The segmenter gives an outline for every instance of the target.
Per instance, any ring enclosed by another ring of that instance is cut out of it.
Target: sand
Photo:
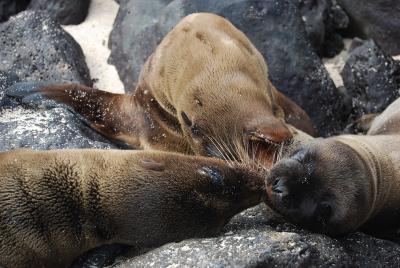
[[[63,26],[64,29],[71,34],[80,45],[86,58],[86,62],[90,71],[91,77],[97,81],[94,84],[95,87],[101,90],[117,93],[124,93],[124,87],[114,66],[107,63],[107,60],[110,54],[108,47],[109,36],[112,29],[113,23],[117,14],[119,6],[114,0],[92,0],[91,3],[88,16],[84,22],[78,25],[73,25]]]
[[[340,73],[344,66],[348,54],[348,50],[351,44],[352,39],[344,39],[344,44],[345,44],[344,48],[339,54],[332,58],[324,58],[323,60],[325,67],[326,68],[336,87],[343,86],[343,81],[341,76]]]

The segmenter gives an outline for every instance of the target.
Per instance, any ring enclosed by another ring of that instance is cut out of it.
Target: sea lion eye
[[[274,116],[278,116],[277,115],[279,111],[279,108],[275,105],[273,105],[272,108],[272,112]]]
[[[188,128],[190,128],[191,133],[196,136],[200,136],[201,132],[198,126],[191,121],[185,112],[182,111],[181,114],[181,116],[185,124]]]
[[[320,202],[322,203],[318,204],[314,212],[314,217],[318,222],[325,223],[328,221],[331,216],[332,212],[332,208],[330,204],[327,202]]]
[[[186,113],[182,111],[181,114],[181,116],[184,122],[187,127],[191,127],[192,126],[192,122],[189,118]]]

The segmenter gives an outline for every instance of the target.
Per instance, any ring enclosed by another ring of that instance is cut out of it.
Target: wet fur
[[[102,245],[115,243],[129,245],[138,248],[149,248],[159,246],[165,243],[192,237],[206,236],[216,234],[232,216],[244,209],[259,203],[264,191],[263,177],[259,173],[239,165],[230,167],[221,160],[152,151],[82,150],[35,151],[25,150],[18,150],[0,154],[0,179],[2,186],[0,190],[0,265],[7,267],[67,267],[77,256],[90,249]]]

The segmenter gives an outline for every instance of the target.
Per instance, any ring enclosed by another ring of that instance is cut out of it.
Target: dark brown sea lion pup
[[[400,227],[400,98],[387,108],[380,116],[376,117],[366,135],[345,135],[324,139],[315,139],[296,152],[292,156],[277,163],[272,169],[266,180],[269,205],[292,221],[315,231],[336,235],[356,230],[361,227],[370,232],[379,233],[386,229]]]
[[[255,156],[264,151],[269,158],[276,152],[277,146],[294,138],[288,124],[312,135],[314,131],[310,119],[303,110],[277,90],[268,79],[268,69],[263,57],[246,36],[225,19],[213,14],[199,13],[190,15],[181,20],[163,40],[144,65],[134,95],[114,94],[93,89],[79,85],[52,85],[20,92],[27,102],[45,98],[66,104],[87,120],[92,127],[107,137],[128,143],[136,148],[163,150],[233,159],[241,158],[237,149],[244,144]]]
[[[241,164],[230,163],[217,159],[155,151],[82,150],[35,151],[27,150],[18,150],[0,154],[0,267],[66,267],[80,254],[90,249],[104,244],[117,243],[143,248],[159,246],[167,242],[178,241],[186,238],[212,235],[219,231],[230,218],[242,210],[259,203],[265,193],[264,179],[260,172]]]

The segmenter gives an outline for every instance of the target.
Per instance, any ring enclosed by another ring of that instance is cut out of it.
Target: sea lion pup
[[[192,237],[208,236],[217,233],[231,217],[239,212],[260,202],[265,192],[264,178],[260,170],[254,171],[243,164],[229,163],[219,159],[155,151],[85,150],[32,151],[27,149],[0,153],[0,265],[7,267],[66,267],[80,254],[92,248],[105,244],[117,243],[143,248],[159,246],[165,243]]]
[[[307,144],[288,158],[277,163],[272,169],[266,180],[268,198],[267,203],[290,220],[312,230],[333,235],[337,235],[356,230],[361,226],[364,230],[378,234],[383,230],[400,226],[400,98],[393,103],[379,116],[375,119],[367,135],[345,135],[323,139],[316,139]]]
[[[289,124],[313,136],[314,132],[310,119],[303,110],[277,90],[269,80],[267,66],[262,56],[245,35],[227,20],[214,14],[198,13],[185,17],[169,32],[146,62],[141,72],[138,84],[133,95],[115,94],[92,89],[81,85],[52,85],[36,88],[27,87],[25,92],[8,92],[23,98],[27,102],[36,102],[45,98],[66,104],[76,112],[84,117],[92,127],[107,137],[127,143],[136,148],[163,150],[233,159],[241,158],[237,149],[244,143],[248,148],[257,148],[256,152],[265,150],[270,158],[275,153],[279,144],[289,141],[293,138],[293,132],[288,128]],[[250,152],[251,155],[259,153]]]

